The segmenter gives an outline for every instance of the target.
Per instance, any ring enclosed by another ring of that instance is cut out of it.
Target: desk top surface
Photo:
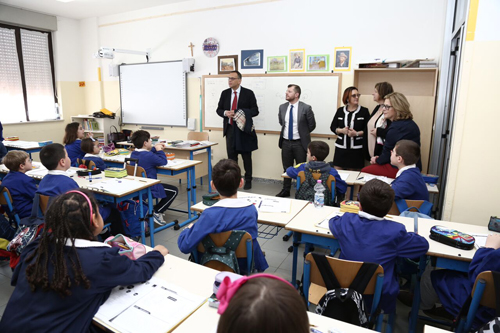
[[[356,185],[364,185],[366,182],[365,177],[376,176],[371,174],[360,172],[355,182],[353,183]],[[427,189],[429,193],[439,193],[438,186],[435,184],[430,184],[426,183]],[[393,183],[391,182],[395,179],[386,177],[389,183]]]
[[[20,140],[14,141],[7,141],[5,140],[1,143],[3,143],[5,147],[12,148],[17,148],[23,150],[32,150],[39,149],[44,148],[40,146],[38,142],[34,141],[24,141]]]
[[[199,145],[193,146],[179,147],[175,147],[167,144],[164,150],[179,150],[194,151],[217,145],[219,144],[216,142],[211,142],[207,143],[200,143]],[[132,146],[134,145],[130,142],[125,141],[121,141],[116,143],[117,145],[126,146]],[[171,141],[169,140],[159,140],[162,141]]]
[[[264,224],[273,225],[283,227],[293,219],[308,203],[308,201],[285,198],[279,198],[282,200],[290,200],[290,211],[287,213],[280,213],[258,212],[258,222]],[[270,198],[277,199],[276,197],[250,193],[244,192],[238,192],[238,198],[244,198],[248,197],[259,198]],[[191,207],[192,210],[201,212],[210,207],[203,204],[203,202],[200,202],[195,205]]]
[[[199,164],[204,163],[201,161],[185,159],[174,159],[173,161],[177,161],[175,165],[171,165],[161,166],[157,167],[157,169],[172,170],[182,170],[193,166]],[[102,156],[102,159],[105,161],[117,163],[124,163],[124,162],[126,158],[130,158],[130,154],[128,155],[105,156]],[[168,163],[172,162],[172,161],[168,161]]]

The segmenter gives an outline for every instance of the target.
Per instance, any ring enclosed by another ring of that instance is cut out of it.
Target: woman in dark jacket
[[[405,96],[399,92],[395,92],[386,96],[385,103],[382,107],[385,119],[393,121],[387,132],[386,139],[380,156],[373,156],[370,161],[371,165],[364,168],[360,171],[371,174],[385,176],[391,178],[395,178],[398,170],[390,164],[390,160],[391,152],[397,142],[404,139],[415,141],[420,147],[420,133],[418,125],[413,120],[413,116],[410,110],[410,106]],[[421,160],[419,160],[416,165],[420,170],[422,169]]]
[[[378,82],[375,86],[372,96],[377,105],[373,111],[367,124],[366,134],[365,137],[366,141],[364,146],[365,148],[365,158],[369,161],[374,156],[379,156],[382,151],[388,129],[392,122],[384,117],[381,105],[383,105],[385,100],[384,97],[393,92],[393,88],[391,84],[387,82]]]

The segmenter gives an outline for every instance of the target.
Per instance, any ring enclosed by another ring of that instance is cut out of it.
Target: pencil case
[[[488,230],[498,232],[500,232],[500,218],[499,218],[496,216],[491,216],[490,219],[488,226]]]
[[[166,153],[167,160],[169,160],[170,161],[175,159],[175,153],[167,152],[169,153]]]
[[[439,180],[439,176],[431,174],[422,174],[422,177],[425,183],[433,184],[437,184],[438,180]]]
[[[448,228],[441,226],[433,226],[430,231],[430,238],[438,242],[458,248],[466,250],[471,250],[474,246],[475,238],[469,234],[463,233],[457,230]]]
[[[121,234],[117,234],[116,236],[111,236],[107,238],[104,242],[105,244],[109,244],[111,247],[119,249],[119,255],[123,255],[126,256],[132,260],[135,260],[146,254],[146,249],[144,245],[140,243],[136,242],[125,236]]]
[[[83,177],[91,175],[96,175],[101,174],[101,170],[97,169],[92,170],[88,169],[84,169],[86,170],[77,170],[77,175]]]
[[[203,195],[202,198],[203,204],[207,206],[212,206],[220,200],[220,194],[218,193],[211,193],[213,194]]]

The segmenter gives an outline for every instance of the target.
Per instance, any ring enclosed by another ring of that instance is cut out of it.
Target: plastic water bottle
[[[325,188],[322,184],[322,182],[321,180],[317,180],[317,184],[314,187],[315,193],[314,200],[314,204],[315,208],[322,208],[324,205],[324,194]]]

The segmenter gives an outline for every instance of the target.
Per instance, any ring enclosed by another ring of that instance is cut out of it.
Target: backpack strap
[[[349,288],[357,291],[358,293],[363,294],[363,293],[367,286],[377,269],[379,265],[374,263],[368,263],[364,262],[353,280]]]
[[[327,290],[333,290],[341,287],[333,271],[332,270],[328,260],[325,255],[321,255],[316,253],[311,253],[325,283]]]
[[[408,208],[408,206],[405,200],[403,199],[397,199],[399,200],[395,200],[395,203],[400,213],[401,213],[407,210]]]
[[[426,215],[431,216],[433,204],[432,203],[428,201],[424,201],[421,206],[419,210],[422,213]]]

